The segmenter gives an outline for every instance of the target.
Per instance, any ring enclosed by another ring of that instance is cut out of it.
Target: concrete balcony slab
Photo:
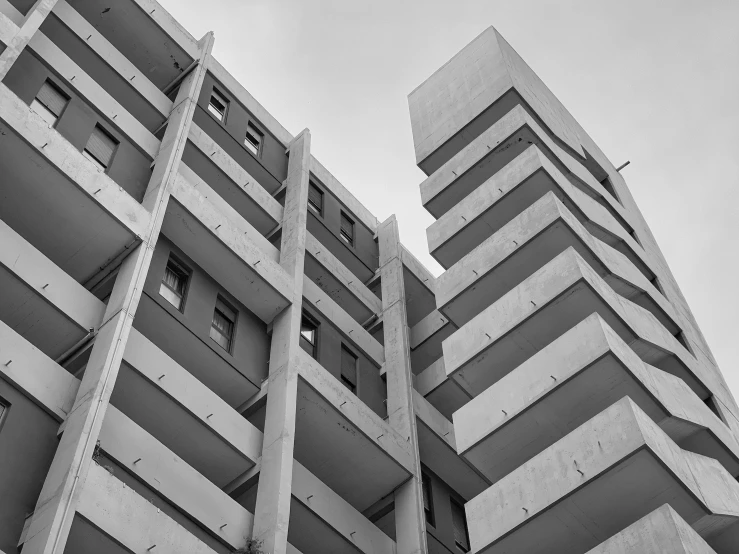
[[[119,186],[98,169],[6,87],[0,84],[0,142],[3,152],[0,162],[0,173],[3,177],[0,187],[0,219],[78,282],[84,283],[108,263],[134,246],[148,225],[149,213]]]
[[[573,185],[567,178],[542,152],[536,145],[532,144],[522,153],[478,187],[426,230],[431,255],[445,268],[450,267],[547,193],[552,191],[566,207],[572,212],[591,234],[623,253],[649,280],[654,276],[642,248],[602,205]]]
[[[551,343],[455,413],[453,417],[459,452],[492,482],[496,482],[621,398],[627,396],[658,424],[666,434],[682,448],[718,460],[730,475],[739,476],[739,444],[729,430],[681,379],[644,363],[596,312]]]
[[[456,330],[456,326],[449,323],[448,319],[436,309],[410,329],[411,365],[414,374],[419,374],[442,356],[442,342]]]
[[[453,379],[447,378],[443,356],[416,375],[414,381],[414,388],[436,408],[446,419],[451,420],[453,413],[468,402],[473,397],[467,392]]]
[[[586,554],[660,554],[664,553],[677,554],[716,554],[714,550],[691,528],[669,504],[665,504],[591,550]]]
[[[437,279],[436,292],[438,309],[458,326],[463,325],[510,290],[569,247],[573,247],[616,292],[648,310],[674,335],[680,331],[673,308],[664,297],[624,255],[592,236],[551,190],[496,232],[459,261]]]
[[[284,270],[273,258],[275,251],[264,251],[245,234],[241,226],[219,210],[197,190],[191,187],[188,180],[179,174],[162,224],[162,232],[208,273],[234,295],[244,305],[267,324],[293,300],[292,283]]]
[[[472,396],[478,395],[591,314],[598,313],[645,362],[682,378],[701,399],[709,398],[711,390],[718,390],[720,384],[707,368],[699,364],[650,312],[618,295],[596,273],[573,248],[569,248],[479,314],[443,343],[446,373]]]
[[[298,368],[299,376],[294,458],[354,508],[361,512],[394,490],[411,476],[412,464],[409,446],[403,438],[313,359],[301,350],[298,354]]]
[[[739,484],[715,460],[681,450],[630,398],[623,398],[511,473],[465,506],[472,548],[475,553],[540,554],[555,552],[584,553],[663,505],[667,503],[720,554],[734,552],[739,541]]]

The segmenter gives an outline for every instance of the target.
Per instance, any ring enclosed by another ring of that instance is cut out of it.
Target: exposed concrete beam
[[[19,29],[13,19],[1,11],[0,12],[0,43],[5,45],[9,44],[18,33]],[[0,5],[0,10],[4,9],[1,3]]]
[[[404,266],[433,294],[435,294],[436,279],[432,273],[404,246],[401,243],[400,248],[400,257]]]
[[[435,390],[447,380],[447,376],[443,356],[427,367],[415,377],[415,389],[424,397],[426,396]]]
[[[410,348],[415,349],[428,340],[435,334],[449,324],[449,320],[441,313],[437,310],[434,310],[423,319],[414,325],[410,330]]]
[[[423,506],[422,479],[416,417],[413,402],[413,377],[410,358],[410,341],[403,267],[406,250],[400,242],[398,226],[395,216],[391,216],[378,227],[378,238],[382,294],[384,346],[385,350],[385,370],[387,382],[387,407],[389,424],[405,439],[410,449],[412,460],[412,478],[395,492],[395,513],[397,554],[426,554],[428,550]],[[413,264],[414,269],[422,274],[420,264]],[[429,286],[428,279],[419,278]],[[433,281],[429,288],[433,293]]]
[[[37,32],[39,28],[56,4],[57,0],[36,0],[33,6],[30,7],[22,23],[20,24],[16,33],[10,40],[6,42],[6,47],[0,55],[0,82],[5,78],[14,63]],[[6,23],[3,27],[8,31],[9,27]]]
[[[371,335],[350,315],[311,280],[306,278],[303,283],[303,294],[304,298],[335,325],[337,330],[343,334],[373,362],[379,368],[385,363],[384,351],[382,345]]]
[[[80,497],[79,490],[84,488],[96,442],[100,432],[119,369],[124,350],[164,216],[171,189],[178,174],[178,169],[213,44],[213,35],[209,32],[200,43],[199,67],[186,78],[181,87],[161,145],[142,206],[151,214],[142,244],[124,260],[113,288],[104,317],[105,321],[98,334],[72,411],[68,417],[66,427],[40,495],[29,529],[25,550],[31,554],[62,554]]]

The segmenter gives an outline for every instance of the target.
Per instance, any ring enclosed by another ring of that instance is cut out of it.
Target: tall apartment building
[[[428,230],[429,249],[446,271],[437,279],[400,243],[395,217],[379,222],[311,153],[310,131],[291,136],[212,56],[213,34],[194,39],[155,0],[0,0],[0,550],[4,554],[223,554],[247,550],[248,538],[258,539],[261,552],[275,554],[621,553],[739,553],[739,410],[623,178],[580,126],[492,27],[409,95],[417,163],[429,177],[421,185],[422,203],[437,220]]]

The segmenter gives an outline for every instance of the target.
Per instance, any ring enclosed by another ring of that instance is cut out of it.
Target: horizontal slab
[[[479,553],[540,554],[555,552],[584,553],[667,502],[721,554],[735,551],[736,541],[729,550],[720,545],[739,540],[739,483],[714,460],[682,450],[629,398],[624,398],[587,422],[523,465],[467,504],[466,511],[472,550]]]
[[[628,396],[682,448],[717,459],[731,475],[739,476],[739,444],[729,430],[692,391],[682,380],[644,363],[598,314],[593,314],[533,356],[454,414],[454,422],[459,453],[492,481],[497,481],[621,398]]]

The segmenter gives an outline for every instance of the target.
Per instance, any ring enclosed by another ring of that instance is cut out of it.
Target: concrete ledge
[[[200,59],[200,48],[197,40],[155,0],[132,0],[161,28],[164,33],[168,36],[195,60]]]
[[[9,44],[19,31],[18,25],[7,15],[0,10],[0,43],[6,46]]]
[[[598,312],[619,335],[632,347],[642,360],[681,378],[703,399],[708,398],[710,390],[717,390],[721,387],[715,375],[699,364],[651,313],[618,295],[599,277],[573,248],[569,248],[478,315],[443,343],[446,372],[473,396],[479,394],[569,329],[593,313]]]
[[[459,453],[494,483],[624,396],[628,396],[682,448],[717,459],[731,475],[739,476],[739,444],[729,430],[681,379],[645,364],[597,313],[590,316],[544,348],[458,411],[453,415]]]
[[[717,554],[669,505],[665,504],[591,550],[587,554]]]
[[[148,552],[154,544],[159,553],[172,554],[217,554],[149,502],[97,464],[91,464],[84,486],[81,491],[77,510],[82,516],[126,548],[132,552]]]
[[[411,365],[415,374],[420,374],[443,355],[442,348],[442,342],[456,330],[456,326],[450,322],[444,315],[435,309],[423,319],[410,328]]]
[[[414,388],[440,412],[447,420],[451,420],[455,411],[468,402],[473,397],[466,391],[453,379],[447,378],[443,356],[416,375],[414,381]]]
[[[739,540],[739,484],[715,460],[681,450],[645,413],[628,398],[624,398],[596,416],[520,467],[465,505],[472,549],[477,553],[536,554],[564,551],[573,554],[584,553],[667,502],[721,554],[734,552]]]

